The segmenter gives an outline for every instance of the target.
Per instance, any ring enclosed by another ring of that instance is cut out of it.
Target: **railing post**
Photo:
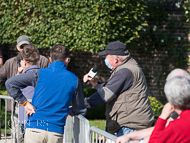
[[[6,138],[7,132],[7,98],[5,101],[5,143],[7,142],[7,136]]]

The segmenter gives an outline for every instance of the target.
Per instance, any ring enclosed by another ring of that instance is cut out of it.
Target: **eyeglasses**
[[[71,58],[68,58],[68,64],[71,60]]]

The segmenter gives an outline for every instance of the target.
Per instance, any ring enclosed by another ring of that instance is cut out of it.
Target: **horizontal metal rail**
[[[115,143],[115,142],[117,138],[118,137],[107,132],[96,127],[93,126],[91,127],[90,128],[91,141],[94,143],[94,142],[99,143],[99,142],[104,143]]]
[[[14,100],[12,97],[5,95],[0,95],[0,98],[3,99],[7,99]],[[32,99],[26,99],[30,102],[32,102]]]

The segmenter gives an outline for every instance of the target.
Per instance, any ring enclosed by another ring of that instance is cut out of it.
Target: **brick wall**
[[[165,82],[165,80],[161,80],[157,78],[160,73],[162,66],[161,61],[163,56],[168,56],[166,51],[165,53],[165,51],[158,52],[150,57],[140,54],[135,51],[131,49],[129,49],[131,55],[139,64],[146,76],[149,87],[149,94],[158,98],[160,94],[158,89],[158,85],[159,83],[161,88]],[[104,62],[104,58],[102,57],[97,56],[97,54],[85,52],[80,52],[72,51],[71,54],[71,61],[69,65],[68,69],[74,73],[80,78],[82,83],[83,74],[84,76],[92,67],[97,66],[99,71],[97,76],[96,77],[101,81],[107,81],[109,78],[110,74],[110,70],[105,66]],[[17,51],[15,45],[0,45],[3,53],[4,58],[4,62],[5,60],[17,55]],[[183,31],[176,29],[175,33],[171,33],[173,34],[177,37],[183,37],[186,39],[186,43],[190,41],[190,35],[183,33]],[[176,20],[180,18],[183,11],[178,9],[171,10],[171,8],[168,12],[171,16],[176,18]],[[46,56],[47,58],[49,55],[49,49],[39,49],[41,54]],[[171,64],[168,70],[168,72],[172,70],[174,68],[172,64]],[[87,83],[86,87],[91,87],[91,85]],[[186,27],[188,31],[190,27],[186,26]],[[164,29],[164,25],[162,30],[167,30],[165,29]],[[176,42],[176,47],[178,46]],[[190,71],[190,68],[187,69]],[[168,73],[164,73],[165,75]]]

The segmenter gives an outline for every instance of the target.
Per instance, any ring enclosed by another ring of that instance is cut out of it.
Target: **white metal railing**
[[[86,118],[81,115],[77,115],[79,116],[69,117],[67,118],[65,128],[64,135],[64,139],[63,143],[89,143],[90,141],[90,126],[89,122]]]
[[[117,137],[107,132],[95,127],[94,126],[90,127],[89,121],[84,117],[81,115],[77,115],[79,116],[69,117],[67,118],[64,133],[64,139],[63,143],[115,143]]]
[[[90,127],[89,121],[84,117],[81,115],[77,115],[79,116],[67,117],[64,133],[63,143],[103,143],[115,143],[117,137],[107,132],[95,127]],[[12,97],[3,95],[0,95],[0,116],[1,114],[1,99],[5,99],[5,135],[3,139],[5,143],[12,143],[14,142],[13,135],[13,123],[12,125],[13,117],[13,101],[14,101]],[[7,135],[7,100],[11,100],[12,105],[11,106],[11,121],[8,122],[11,122],[11,135],[8,140]],[[18,126],[17,132],[18,137],[17,138],[17,142],[19,143],[19,136],[20,126]],[[1,128],[1,121],[2,119],[0,117],[0,130]],[[19,120],[19,108],[18,109],[18,122]],[[1,138],[1,129],[0,131],[0,140]],[[27,99],[30,101],[31,103],[31,99]],[[19,103],[18,106],[19,107]]]
[[[97,143],[101,143],[99,142],[104,143],[115,143],[115,142],[117,138],[116,136],[109,133],[93,126],[91,127],[90,128],[90,132],[91,142],[94,143],[94,142]]]
[[[7,143],[12,142],[10,143],[16,142],[13,138],[13,134],[19,135],[17,137],[17,142],[19,143],[19,137],[20,127],[18,123],[18,126],[17,131],[16,129],[14,133],[13,130],[13,111],[14,113],[13,109],[14,111],[13,107],[13,103],[14,99],[12,97],[3,95],[0,95],[0,115],[2,114],[1,111],[1,99],[4,99],[5,101],[5,121],[4,119],[5,123],[5,128],[4,137],[3,139],[5,143]],[[12,128],[7,127],[7,100],[11,100],[11,109],[10,114],[11,112],[11,121],[8,121],[8,124],[12,126],[10,127]],[[7,129],[9,128],[11,131],[11,135],[8,139],[7,136]],[[1,138],[1,122],[2,124],[1,120],[2,120],[0,117],[0,140]],[[18,122],[19,120],[19,104],[17,104],[18,108],[17,106],[18,110]],[[30,102],[31,102],[31,99],[26,99]],[[24,120],[26,120],[26,116],[25,116]],[[25,113],[26,114],[26,110]],[[15,133],[16,132],[18,133]]]

